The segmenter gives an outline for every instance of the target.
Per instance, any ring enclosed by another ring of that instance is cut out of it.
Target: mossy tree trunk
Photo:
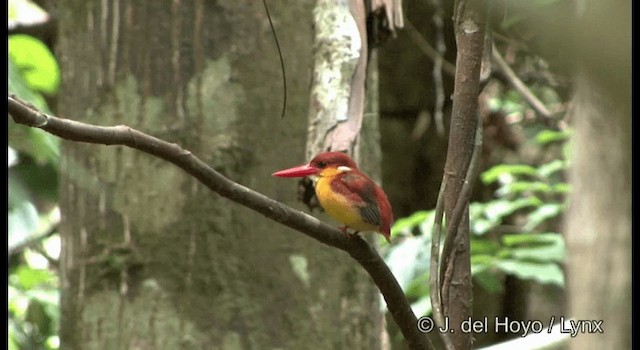
[[[348,256],[276,224],[213,193],[169,163],[129,149],[64,142],[62,153],[61,206],[63,213],[61,271],[61,347],[65,349],[242,349],[279,348],[283,349],[380,348],[381,325],[378,293],[370,279]],[[59,3],[60,32],[58,54],[64,75],[59,104],[59,115],[101,125],[125,124],[182,146],[230,178],[274,198],[302,208],[296,201],[295,184],[271,178],[272,171],[303,162],[312,54],[312,1],[270,1],[270,7],[283,49],[289,86],[288,116],[280,120],[282,82],[277,53],[264,8],[260,1],[100,1],[66,0]]]

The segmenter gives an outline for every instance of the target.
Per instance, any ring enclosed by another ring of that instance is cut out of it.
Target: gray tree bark
[[[571,349],[631,348],[631,246],[632,240],[631,219],[631,32],[630,1],[621,0],[606,5],[596,1],[583,3],[585,12],[581,14],[575,35],[577,56],[581,58],[575,79],[574,109],[572,116],[574,127],[572,166],[570,173],[571,193],[566,225],[566,236],[569,260],[567,266],[570,316],[577,321],[583,320],[578,335],[570,341]]]
[[[570,341],[570,349],[620,349],[631,348],[631,255],[632,234],[631,229],[631,77],[631,1],[621,0],[605,4],[598,1],[581,1],[577,5],[578,21],[569,38],[573,44],[578,63],[574,81],[575,91],[572,118],[574,130],[570,175],[571,191],[566,223],[566,235],[568,254],[567,272],[569,307],[569,314],[576,322],[583,321],[575,338]]]
[[[217,196],[172,165],[133,150],[64,142],[62,151],[61,208],[63,213],[61,271],[61,349],[261,349],[379,348],[382,329],[379,313],[379,295],[368,276],[347,256],[282,227],[245,208]],[[262,3],[255,1],[94,1],[66,0],[59,3],[60,33],[58,52],[63,75],[59,106],[60,116],[82,116],[84,122],[106,125],[126,124],[185,147],[226,176],[285,203],[295,204],[295,186],[279,183],[269,175],[275,170],[303,161],[312,49],[311,1],[269,3],[283,48],[289,86],[288,115],[280,121],[281,81],[277,52]]]

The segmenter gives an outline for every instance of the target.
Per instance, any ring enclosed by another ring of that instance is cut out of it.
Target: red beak
[[[303,165],[279,171],[272,174],[272,176],[289,178],[292,177],[303,177],[313,175],[317,175],[320,169],[307,165]]]

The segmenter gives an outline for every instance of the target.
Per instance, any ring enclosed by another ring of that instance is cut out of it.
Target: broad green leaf
[[[536,169],[530,165],[522,164],[500,164],[493,167],[482,173],[481,180],[486,184],[490,184],[494,182],[503,176],[508,175],[514,176],[515,175],[523,175],[536,176]]]
[[[563,262],[565,258],[565,252],[564,245],[546,245],[548,246],[530,247],[520,247],[511,249],[511,253],[513,257],[522,260],[527,260],[541,262]]]
[[[26,0],[8,0],[7,13],[8,11],[9,29],[14,25],[21,24],[33,24],[42,22],[47,20],[48,14],[40,7],[32,1]]]
[[[522,234],[516,234],[504,235],[502,238],[503,243],[509,251],[512,257],[522,260],[533,260],[541,262],[562,262],[565,258],[565,248],[564,239],[561,234],[553,233],[526,233]]]
[[[60,141],[57,137],[37,128],[27,128],[21,125],[14,123],[9,123],[9,145],[18,151],[29,155],[40,166],[46,164],[50,164],[55,167],[58,166],[60,153]]]
[[[485,234],[500,224],[497,220],[488,220],[484,218],[478,218],[470,221],[470,228],[474,234],[480,236]]]
[[[571,189],[571,186],[567,183],[558,183],[553,186],[553,191],[560,193],[565,194],[569,193]]]
[[[502,236],[502,241],[505,246],[512,246],[526,244],[563,244],[564,241],[562,235],[555,233],[523,233],[521,234],[509,234]]]
[[[535,142],[541,145],[544,145],[552,142],[561,141],[567,140],[571,135],[569,131],[560,131],[550,130],[546,129],[548,130],[543,130],[538,133],[535,137]]]
[[[539,263],[510,259],[497,261],[495,266],[504,272],[526,280],[533,280],[545,284],[555,284],[559,286],[564,286],[564,275],[559,266],[555,263]]]
[[[15,150],[29,154],[34,159],[39,163],[48,162],[57,166],[59,158],[59,148],[60,140],[56,137],[37,128],[26,128],[15,123],[9,123],[9,143]],[[9,74],[9,92],[15,94],[19,97],[32,104],[44,113],[51,113],[44,99],[40,93],[36,92],[29,88],[11,58],[9,58],[8,66]]]
[[[60,78],[60,71],[56,59],[44,43],[33,37],[26,35],[19,34],[9,36],[8,43],[10,56],[24,78],[30,88],[52,95],[56,93],[58,89]]]
[[[9,93],[12,93],[29,102],[42,111],[46,113],[51,113],[46,102],[41,94],[31,89],[28,84],[24,79],[19,69],[13,61],[11,57],[8,58],[8,87]]]
[[[540,224],[546,220],[557,216],[564,210],[565,206],[564,204],[556,203],[548,203],[543,205],[542,205],[532,212],[529,215],[527,224],[523,228],[524,231],[531,231]]]
[[[509,183],[502,186],[496,193],[498,197],[504,197],[510,195],[520,194],[524,192],[536,192],[547,193],[552,191],[552,187],[548,184],[543,182],[537,181],[518,181]]]
[[[507,216],[512,214],[516,211],[523,208],[542,205],[542,201],[535,197],[531,196],[531,197],[520,198],[512,201],[508,200],[495,200],[487,203],[485,210],[485,216],[490,219],[501,219]]]
[[[561,170],[565,170],[567,168],[567,164],[564,160],[557,159],[547,163],[539,166],[537,170],[537,174],[542,177],[547,178],[552,174],[556,172]]]
[[[471,248],[471,255],[491,255],[496,253],[499,249],[499,245],[497,242],[487,239],[471,239],[470,250]]]
[[[414,278],[409,284],[405,293],[408,297],[413,298],[418,298],[429,294],[430,289],[429,286],[429,272],[423,272]]]
[[[8,239],[10,247],[14,246],[27,239],[33,231],[37,228],[39,217],[36,207],[30,202],[25,200],[16,204],[8,213]]]
[[[494,264],[496,258],[492,255],[480,254],[476,254],[471,256],[470,260],[472,269],[472,275],[474,272],[473,273],[474,266],[477,270],[478,269],[489,267]]]
[[[384,259],[400,285],[405,292],[413,279],[418,275],[429,269],[430,249],[430,237],[418,236],[420,237],[411,236],[403,238],[398,244],[391,247],[387,255]]]
[[[11,274],[9,278],[12,283],[11,284],[18,287],[23,290],[29,290],[41,285],[54,283],[57,279],[57,276],[49,270],[41,269],[33,269],[28,266],[24,265],[20,265],[15,271],[15,272]]]
[[[391,236],[394,237],[401,233],[407,235],[411,235],[414,228],[417,227],[426,221],[431,216],[431,226],[433,223],[433,219],[434,211],[418,211],[407,217],[401,218],[396,220],[393,225],[391,229]]]
[[[494,273],[485,268],[484,270],[476,272],[473,276],[474,284],[480,285],[482,288],[491,293],[498,293],[502,292],[503,288],[502,282],[500,278]]]

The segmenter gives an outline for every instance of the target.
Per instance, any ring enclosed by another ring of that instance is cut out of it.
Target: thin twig
[[[287,85],[286,80],[285,67],[281,49],[277,35],[270,15],[266,0],[263,0],[264,7],[269,21],[270,26],[277,48],[281,65],[282,76],[283,84],[283,104],[282,108],[281,119],[283,119],[285,115],[286,110],[287,96]]]
[[[407,18],[406,21],[407,32],[410,37],[422,52],[433,61],[439,58],[442,59],[442,70],[446,73],[452,77],[455,76],[455,65],[447,61],[442,57],[440,55],[437,50],[432,47],[429,43],[418,31]]]
[[[552,118],[552,113],[547,108],[542,101],[540,101],[520,79],[503,58],[494,45],[492,52],[492,58],[498,69],[512,86],[517,91],[522,95],[525,100],[538,114],[544,118]]]
[[[287,206],[264,195],[232,181],[219,173],[188,151],[176,144],[169,143],[126,126],[102,127],[47,115],[39,111],[34,107],[14,96],[8,95],[8,111],[16,123],[36,127],[65,139],[74,141],[110,145],[121,145],[130,147],[160,158],[172,163],[197,179],[207,187],[222,196],[262,214],[273,220],[298,231],[325,244],[345,251],[367,271],[382,294],[387,304],[389,311],[404,335],[410,349],[431,349],[427,336],[418,330],[416,317],[412,311],[409,303],[395,277],[374,248],[360,237],[348,237],[336,228],[323,223],[311,216]]]
[[[444,196],[448,180],[448,174],[444,173],[443,178],[436,205],[431,249],[430,270],[430,293],[433,315],[437,326],[440,330],[445,327],[445,318],[442,309],[442,304],[440,290],[439,268],[440,264],[440,245],[442,224],[444,212]],[[449,333],[445,332],[437,332],[448,350],[453,349],[453,344]]]
[[[443,298],[448,298],[448,289],[449,288],[454,258],[458,251],[458,243],[461,238],[457,231],[463,215],[467,211],[473,187],[477,178],[480,157],[479,154],[482,147],[482,122],[478,117],[475,138],[474,147],[462,188],[459,194],[451,217],[447,224],[447,232],[445,245],[453,244],[449,257],[445,260],[450,263],[445,267],[444,276],[441,287]],[[448,305],[448,299],[443,302],[443,305]]]
[[[432,69],[435,91],[434,117],[437,133],[442,137],[445,133],[443,111],[445,99],[442,75],[442,69],[446,47],[444,40],[443,25],[443,14],[442,5],[440,0],[431,0],[433,8],[433,13],[432,22],[434,23],[435,31],[435,38],[437,54],[434,58],[433,71]]]

